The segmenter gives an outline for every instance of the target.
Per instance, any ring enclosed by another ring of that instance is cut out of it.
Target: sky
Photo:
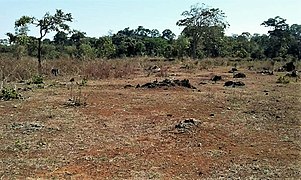
[[[67,13],[71,13],[74,19],[69,25],[74,29],[84,32],[90,37],[98,37],[106,35],[110,32],[115,33],[126,28],[135,29],[139,26],[150,29],[157,29],[161,32],[166,29],[170,29],[178,36],[181,32],[183,27],[176,26],[176,22],[182,18],[181,13],[197,3],[203,3],[212,8],[218,8],[224,12],[227,17],[226,19],[230,26],[226,31],[226,35],[239,34],[245,32],[266,34],[269,28],[259,25],[264,21],[277,16],[284,18],[289,25],[296,24],[301,24],[301,14],[300,10],[301,4],[301,0],[0,0],[1,9],[0,14],[0,39],[7,38],[6,32],[14,32],[14,21],[24,15],[33,16],[39,19],[47,12],[54,14],[56,9],[61,9]],[[30,35],[37,35],[36,27],[31,27]]]

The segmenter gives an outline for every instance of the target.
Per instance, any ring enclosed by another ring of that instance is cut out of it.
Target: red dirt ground
[[[61,78],[58,83],[54,80],[49,80],[43,89],[35,88],[30,91],[21,92],[25,100],[0,101],[0,129],[1,135],[0,144],[0,179],[120,179],[257,179],[298,179],[301,175],[301,165],[300,120],[301,104],[300,81],[296,82],[292,80],[289,84],[276,84],[279,74],[270,76],[243,69],[241,71],[247,74],[247,79],[238,79],[244,82],[247,86],[235,88],[223,87],[225,81],[232,80],[232,74],[228,73],[229,67],[220,67],[207,70],[184,70],[173,64],[168,70],[171,79],[182,79],[186,78],[198,89],[194,90],[182,87],[156,88],[152,89],[142,88],[135,88],[136,85],[164,79],[153,74],[148,76],[141,70],[132,78],[111,79],[95,81],[88,81],[87,86],[81,87],[81,94],[77,95],[79,90],[73,87],[73,93],[86,102],[86,106],[73,107],[65,105],[70,96],[70,82]],[[194,118],[200,121],[198,125],[184,131],[174,128],[177,123],[188,118]],[[209,79],[215,74],[222,75],[223,80],[213,84]],[[128,83],[134,87],[124,88]],[[18,84],[21,88],[26,85]],[[203,82],[208,84],[199,84]]]

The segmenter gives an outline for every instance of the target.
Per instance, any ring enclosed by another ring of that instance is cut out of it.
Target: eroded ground
[[[184,87],[134,88],[138,84],[166,79],[152,74],[148,76],[141,70],[131,78],[88,81],[87,85],[82,87],[80,96],[88,105],[76,107],[66,106],[66,102],[70,97],[70,88],[71,84],[68,79],[60,78],[58,83],[52,83],[57,80],[50,80],[43,89],[35,88],[29,91],[22,92],[24,100],[0,101],[0,130],[1,134],[0,145],[0,179],[22,179],[26,178],[59,179],[208,179],[212,178],[245,179],[259,178],[268,179],[298,179],[301,175],[300,155],[301,150],[300,137],[300,120],[301,104],[300,81],[296,82],[292,80],[289,84],[279,84],[275,83],[279,75],[264,75],[244,69],[239,69],[246,74],[248,78],[238,79],[244,82],[247,86],[234,88],[223,86],[226,80],[233,80],[232,74],[227,72],[231,67],[222,67],[205,70],[199,70],[189,71],[181,69],[176,65],[167,69],[171,79],[187,79],[198,89],[190,89]],[[195,118],[201,123],[186,129],[175,128],[179,122],[189,118]],[[209,80],[215,74],[221,75],[223,80],[215,83]],[[78,91],[75,87],[72,92],[77,96]],[[124,88],[125,85],[133,85],[133,87]]]

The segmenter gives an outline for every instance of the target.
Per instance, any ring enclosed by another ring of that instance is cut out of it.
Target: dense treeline
[[[45,59],[64,58],[94,59],[97,58],[114,58],[144,56],[154,57],[177,58],[191,57],[199,59],[207,57],[225,57],[258,59],[275,58],[282,59],[280,58],[301,59],[301,25],[296,24],[290,25],[286,23],[286,20],[278,16],[269,19],[260,24],[270,29],[267,33],[262,35],[245,32],[239,35],[226,36],[224,32],[229,24],[224,20],[225,16],[221,10],[198,5],[192,6],[191,10],[183,12],[184,19],[178,20],[177,25],[184,27],[183,32],[177,37],[169,28],[160,33],[157,29],[148,29],[140,26],[135,29],[126,28],[110,35],[97,38],[86,36],[86,33],[74,30],[70,31],[68,27],[59,20],[72,21],[71,14],[65,14],[60,10],[53,16],[47,14],[34,25],[40,26],[40,30],[46,30],[42,37],[34,37],[26,35],[29,30],[27,23],[34,23],[35,18],[30,18],[25,16],[15,23],[16,29],[15,34],[7,33],[7,39],[1,40],[0,47],[0,53],[14,56],[19,59],[25,56],[30,56],[37,57],[41,56]],[[43,39],[47,32],[46,28],[57,32],[52,39]],[[50,25],[57,23],[57,26],[44,26],[47,19]],[[60,31],[58,27],[64,27]]]

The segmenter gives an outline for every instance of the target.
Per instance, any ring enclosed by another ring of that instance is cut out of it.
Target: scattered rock
[[[237,68],[233,68],[229,71],[227,72],[232,73],[239,71],[238,70]]]
[[[218,81],[222,80],[222,77],[217,75],[214,76],[210,79],[216,83],[216,81]]]
[[[234,75],[233,78],[246,78],[246,75],[243,73],[238,73]]]
[[[264,71],[256,72],[261,74],[264,75],[273,75],[273,71],[266,70],[262,70]]]
[[[162,81],[157,81],[157,80],[140,86],[140,84],[137,85],[136,88],[152,88],[163,87],[167,87],[180,86],[193,89],[197,89],[195,87],[191,85],[188,79],[180,80],[174,80],[166,79]]]
[[[19,130],[26,134],[29,133],[33,132],[38,131],[44,128],[44,125],[41,124],[37,122],[25,123],[14,123],[16,122],[12,123],[11,128],[11,129],[15,130]]]
[[[176,129],[183,130],[187,130],[199,125],[199,124],[202,122],[193,118],[188,118],[190,119],[186,119],[182,121],[181,121],[177,124],[175,126]]]
[[[229,87],[243,86],[245,86],[245,84],[243,82],[239,81],[236,82],[232,81],[228,81],[226,82],[225,82],[224,86]]]

